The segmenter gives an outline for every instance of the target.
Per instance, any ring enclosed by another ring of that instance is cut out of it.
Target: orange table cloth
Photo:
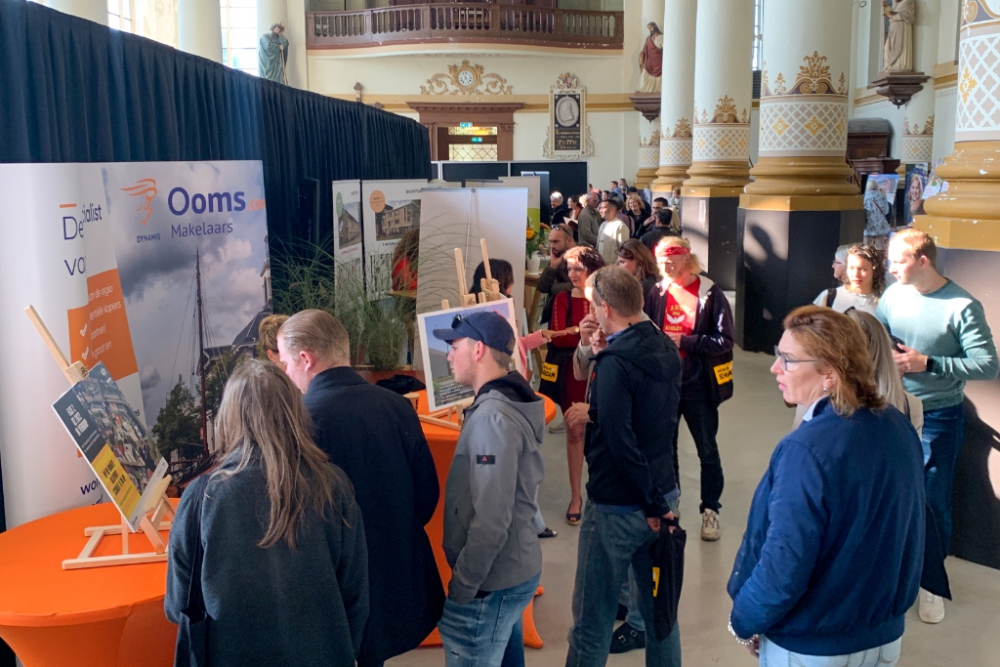
[[[446,589],[451,577],[451,569],[447,562],[443,549],[444,492],[447,476],[458,440],[459,431],[421,422],[422,428],[430,448],[438,475],[441,492],[441,497],[432,519],[425,528],[431,543],[441,577]],[[534,628],[533,615],[533,605],[529,605],[524,614],[524,644],[534,648],[541,648],[542,642]],[[544,399],[546,424],[556,417],[556,406],[549,398],[539,395]],[[418,414],[426,414],[430,411],[425,390],[421,391],[418,403]],[[440,636],[436,628],[421,645],[432,646],[441,645]]]
[[[120,524],[120,513],[109,503],[71,510],[37,520],[0,534],[0,637],[8,643],[26,667],[172,667],[177,627],[166,619],[163,608],[167,562],[63,571],[62,560],[77,557],[89,538],[84,536],[85,527]],[[93,555],[97,556],[121,554],[121,537],[107,535]],[[130,553],[153,551],[144,533],[130,535]]]
[[[0,635],[27,667],[172,667],[177,627],[166,619],[163,609],[167,562],[63,571],[61,561],[76,557],[89,539],[83,534],[86,527],[119,524],[121,515],[114,506],[108,503],[61,512],[23,525],[0,534]],[[438,426],[421,423],[435,462],[442,494],[434,515],[426,528],[445,587],[452,573],[443,552],[443,495],[446,479],[460,432]],[[94,556],[121,554],[121,536],[106,536]],[[525,612],[525,644],[539,648],[542,643],[534,629],[531,605]],[[130,553],[151,552],[152,548],[144,534],[130,534]],[[551,421],[557,412],[554,403],[545,397],[546,422]],[[436,629],[423,645],[440,645],[441,641]],[[427,414],[426,392],[421,392],[419,412]]]

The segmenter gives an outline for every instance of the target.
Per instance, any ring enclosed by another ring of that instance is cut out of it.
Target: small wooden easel
[[[166,494],[166,490],[171,480],[170,476],[166,475],[148,498],[154,499],[152,510],[146,510],[139,526],[150,542],[155,551],[129,554],[128,536],[134,531],[123,516],[117,525],[89,527],[84,529],[84,535],[90,538],[77,558],[63,560],[62,568],[68,570],[167,561],[167,542],[160,536],[159,530],[170,530],[175,511]],[[29,305],[24,310],[71,385],[87,378],[88,370],[79,360],[71,365],[33,306]],[[122,555],[92,556],[105,535],[122,535]]]
[[[477,295],[468,293],[466,277],[466,269],[462,249],[458,247],[454,249],[459,296],[459,302],[461,306],[472,306],[478,303],[484,303],[502,300],[506,298],[500,293],[498,281],[492,277],[486,239],[481,237],[480,241],[486,277],[480,280],[481,291]],[[455,430],[461,430],[464,419],[464,409],[470,406],[474,400],[470,398],[452,406],[435,411],[426,415],[419,415],[420,421]],[[449,300],[441,300],[442,311],[450,308]],[[416,395],[408,395],[416,410]],[[453,416],[457,421],[452,421]]]

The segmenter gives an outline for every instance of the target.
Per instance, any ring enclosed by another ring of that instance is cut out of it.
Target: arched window
[[[123,31],[130,32],[135,32],[134,8],[133,0],[107,0],[108,10],[108,23],[109,27]]]
[[[231,67],[254,75],[258,75],[258,61],[257,44],[260,36],[267,28],[258,30],[257,21],[257,0],[219,0],[221,15],[223,62]]]
[[[754,0],[754,33],[752,47],[752,70],[757,71],[761,70],[763,65],[762,56],[762,43],[763,37],[762,33],[763,17],[763,8],[764,0]]]

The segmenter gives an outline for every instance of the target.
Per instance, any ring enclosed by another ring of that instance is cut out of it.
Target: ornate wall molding
[[[448,73],[437,73],[426,81],[427,86],[420,86],[421,95],[512,95],[512,86],[508,85],[505,79],[496,73],[487,73],[482,65],[471,65],[468,60],[463,60],[461,65],[448,65]]]
[[[696,104],[694,108],[695,120],[695,125],[716,124],[747,124],[750,120],[748,109],[744,107],[741,112],[738,111],[734,100],[727,95],[719,99],[711,116],[710,117],[706,108],[699,111]]]
[[[681,118],[677,120],[673,130],[668,136],[674,138],[692,138],[692,127],[690,121],[682,116]]]
[[[934,132],[934,115],[930,115],[927,119],[922,127],[919,123],[915,122],[911,125],[908,118],[904,116],[903,129],[904,127],[904,136],[932,136]]]
[[[804,65],[800,65],[794,81],[789,89],[784,75],[779,71],[772,85],[765,62],[761,78],[761,98],[786,96],[805,95],[816,95],[847,96],[847,81],[845,73],[841,72],[835,86],[826,55],[822,56],[815,50],[811,56],[807,55],[803,57]]]

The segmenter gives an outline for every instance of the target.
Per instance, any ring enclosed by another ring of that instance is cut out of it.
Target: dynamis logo
[[[153,200],[157,196],[156,179],[146,178],[138,181],[135,185],[121,189],[133,197],[143,197],[143,203],[135,210],[147,212],[140,222],[144,227],[153,213],[151,205]]]

